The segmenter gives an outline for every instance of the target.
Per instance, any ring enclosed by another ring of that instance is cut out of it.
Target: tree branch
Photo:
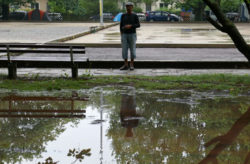
[[[245,160],[244,164],[249,164],[250,160],[250,152],[249,152]]]
[[[217,24],[219,23],[212,21],[208,21],[213,25],[219,30],[228,34],[231,38],[237,48],[247,59],[250,63],[250,47],[247,43],[243,37],[240,33],[236,26],[227,18],[221,9],[218,3],[218,1],[208,0],[202,0],[206,3],[216,16],[220,24]],[[248,4],[249,4],[249,0],[246,0]]]
[[[215,21],[210,17],[209,16],[205,18],[209,21],[207,22],[209,22],[215,27],[222,32],[226,33],[225,28],[219,24],[219,23]]]
[[[216,162],[216,159],[219,154],[228,146],[231,145],[240,133],[250,122],[250,106],[247,111],[237,120],[228,132],[224,135],[216,137],[210,141],[205,144],[205,146],[210,146],[213,144],[217,143],[215,146],[209,153],[199,164],[205,164],[211,161],[214,163]],[[249,153],[246,159],[247,162],[249,159]]]

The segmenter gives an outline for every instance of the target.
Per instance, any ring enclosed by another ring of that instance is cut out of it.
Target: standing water
[[[250,131],[249,123],[250,117],[250,95],[243,95],[233,96],[226,92],[198,92],[190,90],[159,90],[153,91],[137,90],[132,87],[113,88],[109,87],[99,87],[90,90],[45,92],[11,92],[3,91],[0,95],[0,163],[42,164],[51,163],[65,164],[78,163],[93,164],[97,163],[108,164],[124,163],[143,164],[152,163],[156,164],[163,163],[169,163],[182,164],[214,162],[225,163],[243,163],[250,159],[249,135]]]

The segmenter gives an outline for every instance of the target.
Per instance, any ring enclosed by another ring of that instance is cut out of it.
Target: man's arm
[[[136,14],[134,15],[135,17],[135,24],[132,24],[132,28],[139,28],[140,26],[140,24],[138,16]]]
[[[120,33],[124,32],[123,31],[123,25],[124,27],[123,22],[123,13],[120,20]]]

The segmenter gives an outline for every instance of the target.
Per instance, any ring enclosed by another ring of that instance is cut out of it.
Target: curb
[[[47,43],[51,43],[64,42],[78,38],[89,34],[103,30],[117,25],[120,23],[118,22],[111,24],[110,25],[97,27],[96,29],[87,31],[85,32],[80,33],[70,36],[62,38],[47,42]]]
[[[170,44],[152,43],[137,43],[136,46],[138,48],[236,48],[234,44]],[[86,47],[104,48],[121,48],[121,43],[80,43]]]
[[[152,43],[137,43],[136,46],[138,48],[235,48],[237,47],[233,44],[172,44]],[[73,39],[74,35],[70,37],[64,38],[49,42],[48,42],[44,44],[51,45],[61,45],[84,46],[87,48],[121,48],[121,43],[69,43],[61,42],[57,41],[60,40]],[[89,30],[88,32],[82,33],[82,34],[86,35],[90,34]],[[5,54],[0,54],[0,57],[3,56],[7,55]],[[77,37],[79,35],[78,33]],[[100,30],[102,29],[97,29]],[[107,26],[106,28],[108,28]],[[250,47],[250,44],[249,45]]]
[[[246,61],[192,61],[168,61],[160,60],[156,61],[146,60],[139,60],[134,63],[136,64],[135,65],[136,69],[248,69],[250,68],[250,64]],[[92,60],[94,61],[89,60],[88,62],[83,61],[79,61],[73,62],[78,65],[76,66],[80,69],[82,68],[89,69],[117,69],[124,64],[124,61],[120,60]],[[18,60],[20,61],[14,61],[18,66],[18,68],[70,68],[68,63],[64,63],[64,65],[57,66],[59,61],[49,61],[45,63],[47,64],[42,64],[38,61],[36,61],[32,63],[28,63],[24,61]],[[0,60],[0,68],[6,68],[8,67],[8,63],[6,63],[6,60]]]
[[[164,61],[160,60],[162,61],[136,61],[135,66],[139,69],[146,69],[144,68],[151,69],[248,69],[250,68],[250,64],[246,61],[241,61],[237,62],[231,61]],[[88,65],[83,65],[82,68],[95,69],[111,69],[109,68],[117,69],[124,64],[124,61],[89,61]],[[81,68],[81,65],[78,67]],[[85,66],[87,66],[88,67],[83,67]]]

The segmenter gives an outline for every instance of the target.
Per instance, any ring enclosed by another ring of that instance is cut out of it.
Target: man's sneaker
[[[130,70],[134,70],[134,66],[130,66]]]
[[[126,65],[122,65],[124,66],[120,67],[120,70],[128,70],[130,68]]]

